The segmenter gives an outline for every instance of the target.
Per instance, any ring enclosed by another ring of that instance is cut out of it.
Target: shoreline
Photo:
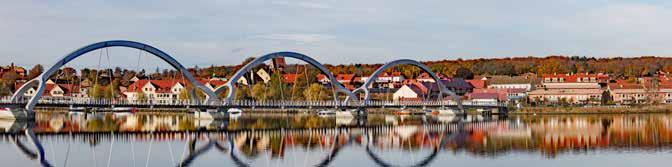
[[[639,114],[662,113],[672,113],[672,105],[648,105],[646,106],[622,106],[618,107],[610,106],[579,107],[531,107],[513,110],[507,114],[511,115],[568,115],[595,114]]]

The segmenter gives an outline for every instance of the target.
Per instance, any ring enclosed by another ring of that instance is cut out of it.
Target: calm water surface
[[[516,116],[505,118],[472,116],[464,117],[442,116],[413,116],[371,115],[365,119],[323,117],[307,114],[244,114],[240,117],[222,121],[198,120],[187,114],[129,114],[39,113],[35,122],[20,122],[0,120],[0,162],[5,166],[328,166],[550,166],[664,166],[672,162],[672,115],[667,114],[611,115]]]

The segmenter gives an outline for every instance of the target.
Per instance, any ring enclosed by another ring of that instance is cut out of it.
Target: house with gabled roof
[[[129,102],[142,102],[141,96],[145,97],[146,102],[157,104],[169,104],[179,102],[179,100],[186,100],[179,98],[179,94],[184,90],[186,86],[184,80],[138,80],[129,86],[127,90],[123,93],[126,97]]]

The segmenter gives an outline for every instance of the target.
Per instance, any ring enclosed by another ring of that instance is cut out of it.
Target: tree
[[[104,97],[105,96],[104,91],[105,91],[103,87],[99,84],[95,84],[89,91],[88,93],[90,97],[96,99],[100,99]]]
[[[7,96],[11,95],[11,91],[8,85],[4,82],[5,81],[0,79],[0,96]]]
[[[463,67],[459,67],[456,72],[454,77],[459,78],[467,79],[467,80],[475,78],[473,72],[469,69]]]
[[[235,99],[242,100],[246,100],[251,98],[250,91],[248,87],[246,86],[240,86],[242,87],[238,87],[234,94]],[[228,90],[227,88],[227,92],[231,90]]]
[[[19,77],[19,76],[16,72],[12,71],[7,71],[9,72],[6,72],[2,75],[0,80],[1,80],[0,84],[4,86],[0,87],[0,94],[10,94],[11,90],[13,90],[14,84]]]
[[[185,88],[186,89],[182,89],[179,93],[178,98],[181,100],[189,100],[191,97],[188,90]]]
[[[147,98],[144,92],[138,92],[138,94],[137,101],[140,102],[146,102],[147,100]]]
[[[268,99],[267,96],[267,90],[264,84],[262,83],[258,83],[254,85],[253,86],[251,90],[251,95],[254,99],[259,101],[263,101]]]
[[[308,88],[303,91],[304,98],[309,101],[321,100],[324,99],[328,98],[328,93],[324,89],[322,85],[316,83],[312,83]]]
[[[273,73],[269,82],[268,87],[266,91],[266,95],[268,99],[277,99],[284,100],[288,98],[291,94],[290,90],[288,86],[284,81],[284,77],[283,77],[278,73]]]
[[[32,79],[37,77],[38,76],[42,73],[44,69],[43,69],[42,65],[38,64],[34,66],[29,70],[29,72],[28,79]]]

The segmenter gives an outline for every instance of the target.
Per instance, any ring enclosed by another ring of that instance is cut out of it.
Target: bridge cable
[[[114,96],[113,75],[114,72],[111,67],[111,63],[109,53],[109,49],[107,48],[105,48],[107,60],[107,68],[106,70],[108,74],[109,81],[108,86],[110,89],[110,105],[112,106],[114,102]]]
[[[104,50],[100,49],[98,63],[96,69],[96,75],[94,75],[94,84],[93,88],[92,93],[96,93],[99,96],[98,94],[100,93],[97,89],[99,88],[98,81],[100,73],[100,67],[103,51]]]

